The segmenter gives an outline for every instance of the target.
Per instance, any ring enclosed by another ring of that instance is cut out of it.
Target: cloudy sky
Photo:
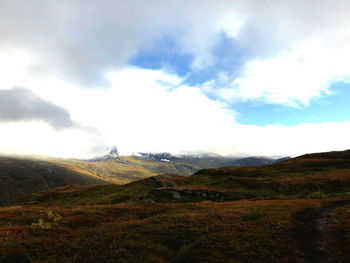
[[[349,0],[244,0],[240,1],[224,0],[147,0],[64,0],[56,1],[34,0],[1,0],[0,8],[0,153],[32,154],[85,158],[93,156],[106,147],[116,145],[123,154],[141,151],[165,151],[174,153],[193,152],[211,152],[227,155],[294,155],[322,151],[350,149],[350,37]]]

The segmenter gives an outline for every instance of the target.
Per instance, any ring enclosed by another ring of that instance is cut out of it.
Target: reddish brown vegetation
[[[295,238],[294,227],[295,221],[294,216],[297,212],[310,207],[319,207],[325,201],[315,200],[297,200],[281,201],[244,201],[220,203],[210,202],[179,204],[153,204],[93,206],[87,207],[76,206],[72,207],[45,207],[39,206],[2,208],[0,212],[0,254],[23,254],[32,260],[42,262],[54,261],[65,262],[182,262],[294,262],[297,258],[303,259],[303,252],[299,250],[298,242]],[[32,223],[46,217],[47,211],[62,215],[62,222],[50,229],[43,229],[38,226],[32,226]]]
[[[346,262],[347,256],[346,251],[350,251],[350,206],[340,202],[349,199],[350,187],[350,151],[309,155],[273,165],[261,167],[229,167],[203,170],[189,177],[166,175],[157,176],[124,185],[110,185],[63,188],[22,200],[22,206],[0,208],[0,261],[9,262],[51,262],[230,262],[234,263],[253,262],[286,262]],[[318,255],[320,251],[312,238],[335,239],[335,241],[329,242],[324,259]],[[62,218],[56,221],[50,214]],[[221,202],[207,202],[213,199]],[[316,229],[321,224],[323,230]]]

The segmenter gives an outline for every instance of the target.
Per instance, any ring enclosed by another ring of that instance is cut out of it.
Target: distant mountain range
[[[131,156],[135,159],[162,162],[185,163],[188,165],[192,165],[197,167],[195,168],[217,168],[225,166],[257,166],[273,164],[282,161],[290,159],[292,157],[286,157],[278,159],[266,157],[256,157],[258,156],[240,158],[242,157],[228,157],[222,156],[215,154],[197,154],[175,155],[170,154],[172,153],[165,152],[155,153],[139,152]],[[120,160],[119,152],[116,146],[113,147],[104,151],[104,152],[93,158],[87,161],[96,162],[114,160]]]
[[[231,166],[219,168],[202,169],[187,177],[169,174],[164,174],[135,181],[121,186],[103,185],[98,186],[81,188],[77,187],[71,190],[79,193],[79,198],[70,191],[66,192],[59,190],[42,194],[40,198],[37,197],[26,199],[30,201],[37,201],[49,199],[55,193],[60,193],[56,198],[56,204],[68,204],[72,205],[83,204],[88,200],[91,205],[97,202],[87,197],[99,195],[99,202],[105,204],[131,202],[158,202],[162,203],[171,202],[187,202],[210,201],[220,202],[247,199],[283,199],[322,199],[328,196],[338,197],[343,196],[348,198],[350,186],[350,149],[349,151],[308,154],[269,165],[259,166]],[[244,158],[245,163],[255,162],[255,158]]]
[[[141,152],[134,156],[141,159],[145,159],[157,161],[162,162],[185,162],[190,164],[194,164],[199,165],[204,167],[201,168],[216,168],[226,166],[257,166],[273,164],[278,162],[287,160],[292,158],[290,157],[286,157],[277,159],[266,157],[247,157],[243,158],[237,157],[226,157],[218,155],[213,154],[191,155],[180,155],[176,156],[166,152],[160,153],[147,153]]]
[[[18,198],[38,192],[60,187],[72,185],[79,185],[112,183],[123,184],[148,177],[161,174],[172,174],[185,176],[189,176],[201,169],[208,168],[217,168],[229,166],[249,166],[254,165],[258,166],[272,164],[288,158],[282,159],[275,159],[263,157],[251,157],[245,158],[225,157],[214,155],[189,155],[175,156],[169,153],[139,153],[133,156],[119,156],[118,148],[114,146],[110,149],[106,150],[99,156],[87,161],[72,159],[66,159],[38,157],[28,158],[0,157],[0,206],[8,204]]]

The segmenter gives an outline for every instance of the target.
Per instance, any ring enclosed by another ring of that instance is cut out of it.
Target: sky
[[[104,149],[114,146],[124,155],[140,152],[201,153],[241,156],[295,156],[307,153],[350,149],[350,18],[350,2],[346,0],[265,0],[219,0],[146,0],[64,0],[56,1],[34,0],[2,0],[0,4],[0,154],[31,154],[70,158],[89,158],[95,156]]]

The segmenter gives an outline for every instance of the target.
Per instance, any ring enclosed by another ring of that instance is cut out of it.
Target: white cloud
[[[217,143],[215,137],[225,132],[230,125],[235,122],[232,113],[224,108],[224,105],[209,99],[195,87],[179,86],[181,79],[175,76],[156,70],[147,70],[136,68],[129,68],[118,71],[108,73],[111,84],[109,89],[101,90],[81,89],[77,87],[61,88],[51,92],[39,87],[39,83],[33,83],[37,93],[49,100],[54,100],[56,104],[69,109],[72,119],[91,127],[96,127],[107,145],[117,144],[123,153],[128,153],[135,151],[165,151],[178,152],[186,150],[196,150],[202,147],[203,141],[214,146]]]
[[[215,96],[230,103],[237,101],[261,101],[266,103],[279,104],[295,107],[302,107],[309,106],[310,100],[332,93],[331,86],[337,81],[349,82],[350,76],[350,51],[349,47],[350,41],[350,22],[347,18],[347,14],[350,10],[350,3],[346,1],[339,1],[335,4],[328,1],[301,1],[247,1],[248,5],[242,8],[246,13],[245,23],[236,36],[236,42],[245,47],[251,53],[242,66],[233,72],[228,69],[224,80],[220,74],[215,78],[199,86],[205,92]]]
[[[30,63],[32,59],[28,53],[23,50],[13,48],[9,48],[3,49],[0,48],[0,68],[1,76],[0,85],[0,89],[6,89],[11,88],[14,86],[19,86],[23,84],[25,76],[27,76],[29,68]]]
[[[349,2],[340,0],[335,3],[328,1],[266,1],[254,0],[240,1],[158,1],[91,1],[65,0],[53,2],[34,0],[3,0],[0,9],[0,89],[8,89],[17,86],[25,87],[39,97],[68,110],[72,120],[90,128],[86,130],[70,129],[59,132],[42,123],[33,122],[1,123],[0,151],[83,157],[93,153],[94,149],[112,144],[119,146],[123,152],[140,151],[211,151],[226,154],[244,153],[249,154],[300,154],[306,152],[349,148],[346,138],[350,127],[349,123],[303,124],[289,127],[279,126],[258,127],[238,124],[235,119],[235,112],[227,109],[227,104],[240,100],[253,100],[292,106],[307,106],[311,99],[330,93],[330,85],[335,81],[349,81],[350,57],[349,47],[350,37]],[[236,44],[245,47],[249,52],[241,68],[233,74],[229,69],[218,73],[217,77],[198,87],[182,85],[181,77],[158,70],[147,70],[126,66],[127,61],[140,50],[152,48],[153,42],[165,34],[178,42],[182,53],[193,55],[192,69],[196,70],[212,67],[218,62],[212,51],[220,41],[222,33],[235,40]],[[217,101],[208,98],[204,93],[214,95],[222,100]]]
[[[338,79],[340,74],[349,74],[347,69],[350,21],[346,18],[350,7],[349,1],[340,0],[335,3],[326,0],[316,1],[278,1],[272,0],[263,2],[256,0],[249,0],[240,2],[207,0],[203,1],[171,1],[163,2],[158,0],[146,1],[117,1],[107,0],[97,1],[66,0],[55,2],[46,2],[38,0],[25,0],[19,1],[3,0],[0,12],[0,46],[4,52],[13,52],[13,48],[27,52],[30,56],[29,65],[24,65],[40,78],[50,76],[89,86],[101,85],[105,84],[104,73],[109,70],[123,68],[126,62],[140,50],[152,47],[154,41],[165,34],[177,41],[183,52],[194,56],[192,68],[196,70],[214,66],[217,61],[212,49],[220,42],[222,32],[252,53],[239,72],[238,79],[230,73],[231,82],[227,83],[223,90],[215,86],[214,93],[229,100],[234,98],[258,100],[291,105],[307,104],[310,99],[323,93],[334,79]]]
[[[217,79],[209,81],[201,85],[204,91],[212,93],[229,102],[240,100],[251,100],[262,101],[266,103],[281,104],[291,106],[308,106],[311,99],[332,93],[331,85],[337,82],[349,82],[350,78],[350,49],[329,48],[323,45],[321,40],[317,39],[299,44],[288,50],[283,50],[273,57],[252,59],[245,64],[239,77],[235,78],[227,78],[223,79],[221,75],[218,75]]]
[[[79,157],[83,158],[91,155],[96,143],[98,143],[98,137],[96,134],[87,132],[81,129],[69,129],[58,131],[43,122],[33,121],[28,122],[0,123],[1,136],[0,137],[0,152],[8,154],[29,154],[44,155],[69,158],[70,157],[74,158]]]
[[[287,155],[295,156],[307,153],[340,150],[345,150],[350,148],[350,143],[347,139],[347,135],[350,131],[350,122],[342,122],[338,123],[332,122],[327,123],[306,123],[292,126],[270,125],[262,127],[251,125],[239,125],[236,130],[238,131],[237,136],[243,140],[234,140],[236,141],[231,143],[236,146],[231,151],[237,149],[243,149],[246,153],[271,156],[274,155]],[[227,147],[226,153],[230,152],[230,147]]]
[[[97,2],[92,0],[66,0],[51,2],[40,0],[3,0],[0,9],[0,48],[14,47],[27,50],[37,61],[31,68],[37,74],[46,76],[48,75],[67,79],[88,86],[104,83],[103,75],[106,70],[122,68],[128,60],[140,50],[150,48],[156,39],[166,34],[178,41],[183,53],[194,55],[193,68],[202,68],[211,64],[215,61],[215,57],[211,54],[211,50],[219,40],[220,30],[227,30],[231,36],[237,34],[242,23],[241,15],[232,9],[232,3],[224,1],[220,2],[210,0],[196,1],[162,1],[158,0],[144,1],[101,0]]]
[[[304,124],[293,126],[269,126],[261,127],[253,125],[242,125],[235,122],[234,113],[226,109],[224,104],[208,99],[197,87],[181,86],[181,78],[156,70],[147,70],[136,68],[129,68],[107,74],[112,83],[109,89],[84,89],[60,82],[60,88],[46,89],[35,81],[31,82],[33,86],[32,90],[43,98],[52,101],[69,110],[73,120],[78,121],[89,127],[96,127],[95,131],[91,132],[87,130],[69,129],[59,133],[43,123],[33,122],[25,122],[1,124],[2,135],[0,139],[0,152],[31,153],[42,154],[65,157],[79,157],[84,158],[92,156],[101,149],[116,144],[124,154],[139,151],[202,152],[215,152],[220,154],[273,155],[298,155],[307,152],[334,150],[340,150],[350,148],[350,143],[347,139],[350,129],[350,122],[340,123]],[[174,90],[175,85],[180,85]]]

